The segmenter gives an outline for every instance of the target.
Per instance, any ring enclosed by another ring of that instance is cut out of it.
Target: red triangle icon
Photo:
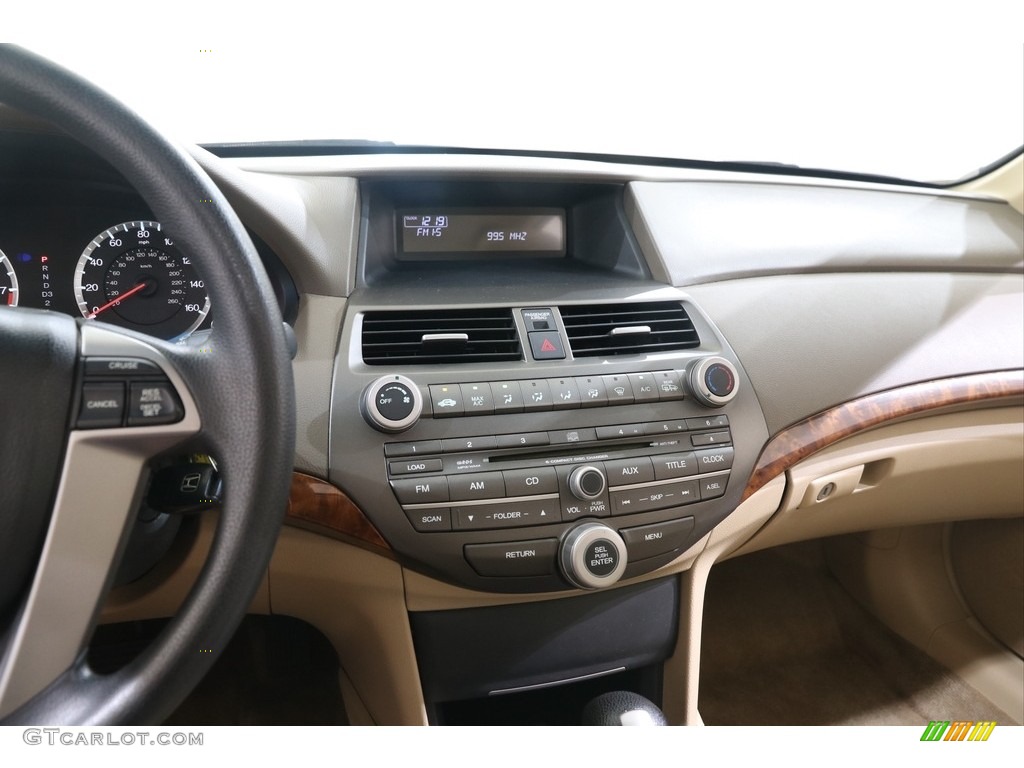
[[[545,338],[542,342],[540,349],[541,352],[554,352],[558,349],[553,345],[549,339]]]

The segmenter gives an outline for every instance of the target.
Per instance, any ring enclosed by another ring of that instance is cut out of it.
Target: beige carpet
[[[891,632],[852,599],[825,569],[818,542],[779,548],[725,562],[712,569],[705,607],[699,710],[707,725],[925,725],[931,720],[993,720],[1010,723],[1008,716],[929,657]]]

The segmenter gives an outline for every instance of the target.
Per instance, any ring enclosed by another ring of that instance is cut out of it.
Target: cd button
[[[503,471],[506,492],[507,496],[520,496],[558,493],[558,486],[556,472],[553,467],[543,467],[532,469],[507,470]]]

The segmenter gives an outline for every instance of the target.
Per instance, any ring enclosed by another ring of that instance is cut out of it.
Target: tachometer
[[[87,246],[79,259],[74,275],[74,289],[79,309],[86,319],[98,319],[165,339],[182,340],[201,326],[210,309],[210,301],[203,282],[188,259],[175,248],[173,240],[165,235],[160,224],[152,221],[133,221],[119,224],[100,233]]]
[[[18,305],[19,286],[16,274],[14,270],[13,265],[1,249],[0,252],[0,305],[13,306]]]

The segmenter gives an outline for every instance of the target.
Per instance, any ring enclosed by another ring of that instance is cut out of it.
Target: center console
[[[331,421],[330,476],[364,512],[405,565],[442,580],[478,590],[519,593],[598,589],[657,570],[687,551],[737,506],[766,433],[763,418],[742,366],[711,323],[684,293],[656,282],[626,223],[620,189],[610,185],[374,183],[364,183],[359,289],[350,299],[336,366]]]

